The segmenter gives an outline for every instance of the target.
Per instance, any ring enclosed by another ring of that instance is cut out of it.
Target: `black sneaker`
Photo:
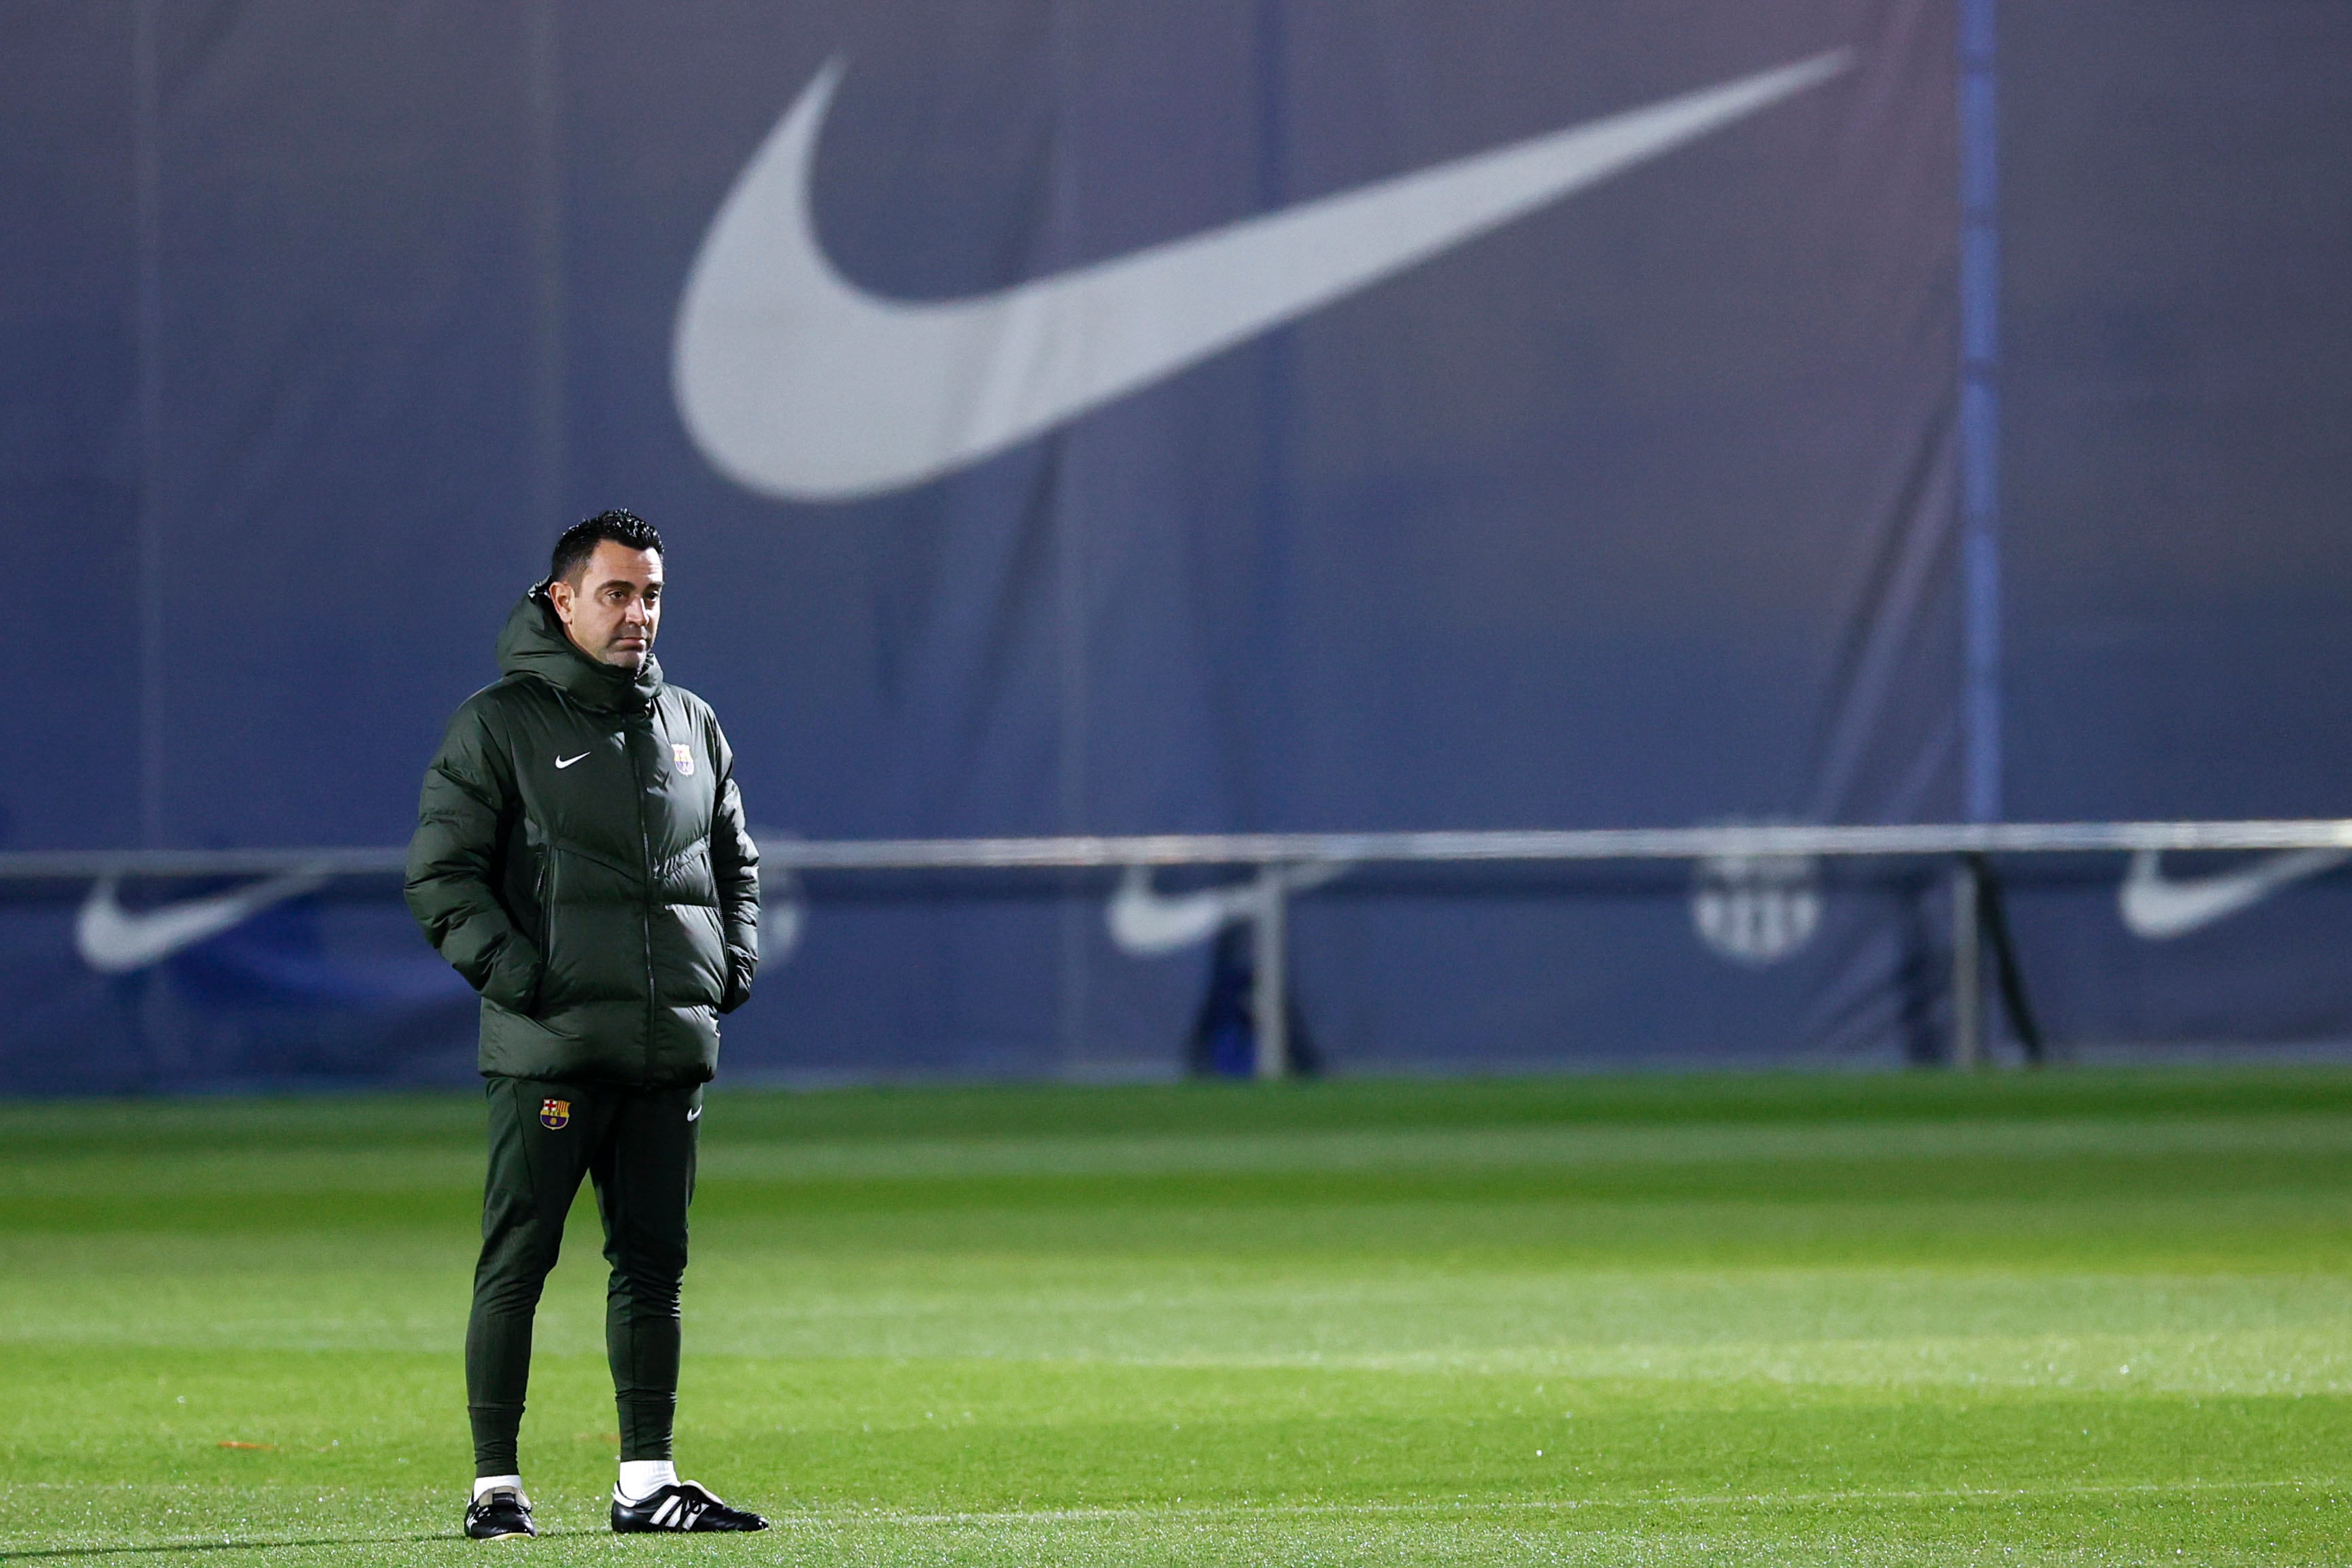
[[[465,1534],[471,1539],[487,1540],[534,1536],[538,1533],[531,1519],[530,1500],[517,1489],[499,1486],[469,1502],[465,1518]]]
[[[642,1500],[627,1501],[615,1490],[612,1501],[611,1526],[614,1532],[685,1532],[755,1531],[769,1529],[769,1522],[759,1514],[728,1506],[700,1484],[690,1480],[664,1486]]]

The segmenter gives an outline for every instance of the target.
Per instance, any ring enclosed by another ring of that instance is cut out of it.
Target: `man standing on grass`
[[[664,680],[652,652],[662,613],[663,551],[656,529],[627,511],[608,511],[567,529],[554,548],[550,572],[513,610],[497,645],[501,677],[459,708],[426,775],[406,869],[406,900],[430,941],[482,996],[478,1064],[488,1083],[489,1151],[482,1237],[465,1353],[477,1474],[465,1531],[477,1540],[535,1534],[517,1456],[536,1307],[583,1172],[593,1181],[611,1267],[606,1332],[623,1444],[610,1520],[614,1531],[758,1531],[767,1522],[675,1474],[671,1446],[679,1358],[679,1309],[702,1093],[719,1055],[718,1017],[746,1000],[757,959],[757,851],[747,832],[727,741],[708,705]]]

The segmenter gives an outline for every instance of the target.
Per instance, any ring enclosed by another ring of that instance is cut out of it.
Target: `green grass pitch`
[[[0,1551],[5,1562],[457,1563],[494,1552],[551,1564],[722,1560],[805,1564],[2342,1563],[2352,1561],[2352,1071],[2315,1069],[1985,1075],[1662,1077],[1219,1087],[713,1093],[688,1292],[680,1468],[778,1521],[755,1538],[612,1538],[601,1516],[614,1452],[593,1207],[584,1197],[543,1310],[524,1465],[549,1537],[486,1547],[456,1536],[467,1467],[459,1360],[481,1161],[478,1095],[0,1105]]]

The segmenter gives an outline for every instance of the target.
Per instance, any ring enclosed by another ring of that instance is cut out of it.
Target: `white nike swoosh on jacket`
[[[329,878],[320,873],[297,871],[224,894],[183,901],[136,913],[124,910],[119,901],[116,878],[101,878],[79,909],[75,930],[77,951],[90,967],[101,973],[117,974],[142,969],[236,926],[276,904],[323,887]]]
[[[740,486],[781,499],[836,500],[877,495],[937,477],[994,454],[1832,78],[1851,64],[1852,51],[1839,51],[972,298],[921,303],[877,297],[848,281],[830,264],[814,232],[810,172],[820,130],[844,69],[837,59],[818,73],[754,156],[719,211],[686,282],[673,344],[673,388],[685,426],[709,461]]]

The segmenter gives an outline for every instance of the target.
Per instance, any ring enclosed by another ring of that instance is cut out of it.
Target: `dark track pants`
[[[517,1440],[527,1393],[534,1312],[547,1275],[558,1259],[565,1221],[583,1173],[593,1181],[605,1236],[604,1256],[611,1267],[605,1326],[625,1460],[670,1458],[679,1357],[679,1291],[688,1256],[688,1215],[695,1177],[701,1087],[649,1088],[492,1078],[488,1081],[488,1155],[480,1255],[467,1338],[466,1370],[478,1475],[520,1474]]]

